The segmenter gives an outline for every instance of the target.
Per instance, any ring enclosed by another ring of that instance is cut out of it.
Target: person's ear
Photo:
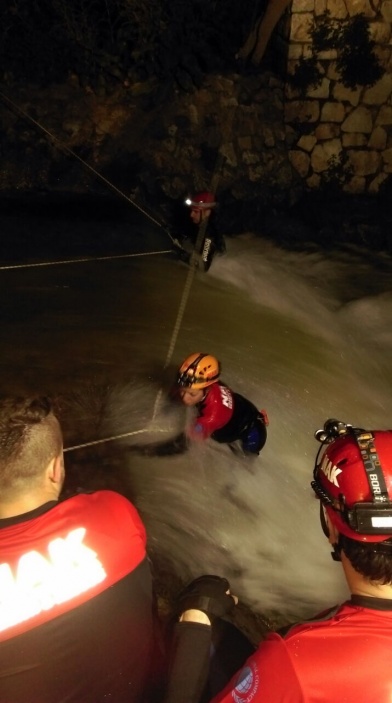
[[[48,475],[49,479],[53,484],[57,484],[62,485],[64,478],[64,467],[63,456],[62,452],[52,459],[48,467]]]

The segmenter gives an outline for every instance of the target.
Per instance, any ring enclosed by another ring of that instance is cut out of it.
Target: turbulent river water
[[[312,435],[331,416],[369,429],[392,427],[392,258],[351,248],[327,253],[312,249],[290,252],[249,234],[227,240],[227,255],[215,259],[209,273],[190,274],[188,267],[165,252],[171,245],[165,234],[137,224],[121,232],[122,251],[136,256],[98,259],[113,254],[113,228],[109,222],[40,219],[35,217],[8,215],[2,219],[3,254],[0,273],[2,333],[1,366],[4,392],[46,392],[63,397],[65,446],[70,447],[123,434],[121,438],[66,453],[66,464],[80,486],[118,488],[131,496],[145,519],[152,556],[168,562],[182,581],[209,571],[228,576],[234,592],[256,611],[288,620],[308,616],[348,595],[340,568],[330,559],[330,551],[319,525],[318,502],[313,498],[310,483],[317,444]],[[133,443],[148,443],[176,435],[186,420],[182,409],[169,403],[166,396],[177,365],[192,351],[206,351],[222,359],[223,380],[267,411],[270,419],[267,443],[261,455],[251,464],[232,455],[228,448],[210,441],[174,457],[144,457],[127,450]],[[46,246],[33,246],[30,238],[38,233],[46,232]],[[7,253],[15,231],[20,244]],[[66,248],[72,236],[79,246]]]

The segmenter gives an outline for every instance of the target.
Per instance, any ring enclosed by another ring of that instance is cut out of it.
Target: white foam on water
[[[288,620],[308,616],[348,595],[341,568],[331,560],[329,546],[319,525],[319,505],[310,487],[315,454],[319,446],[312,435],[330,417],[337,417],[352,424],[372,428],[392,427],[392,376],[389,362],[392,351],[392,299],[385,270],[392,263],[384,258],[382,275],[378,275],[376,265],[362,260],[359,254],[288,253],[257,238],[228,241],[228,255],[216,259],[209,274],[197,276],[177,345],[174,364],[193,351],[208,351],[222,359],[224,380],[270,414],[267,443],[259,458],[250,463],[233,456],[229,449],[210,440],[177,457],[129,457],[129,477],[147,525],[151,550],[169,559],[183,580],[211,571],[229,577],[233,591],[258,611]],[[174,436],[183,425],[184,416],[179,408],[167,406],[152,420],[151,411],[160,386],[145,382],[114,390],[107,425],[120,431],[125,418],[134,418],[135,427],[144,426],[149,430],[143,441],[157,441],[163,432]],[[361,274],[356,278],[355,261]]]

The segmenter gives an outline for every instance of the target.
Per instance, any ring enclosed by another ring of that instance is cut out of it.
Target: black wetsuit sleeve
[[[175,624],[173,635],[167,687],[163,703],[198,703],[203,692],[207,680],[209,669],[212,629],[209,625],[190,622],[184,622]]]

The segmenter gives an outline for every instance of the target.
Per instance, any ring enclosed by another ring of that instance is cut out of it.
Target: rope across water
[[[77,160],[110,188],[136,208],[155,224],[164,230],[173,243],[174,238],[163,224],[128,196],[66,145],[39,122],[21,108],[13,101],[0,91],[0,97],[10,110],[14,111],[19,116],[29,121],[45,134],[57,147]],[[207,222],[203,221],[199,227],[195,245],[191,256],[190,267],[185,282],[176,319],[171,337],[165,362],[164,369],[168,368],[173,355],[191,289],[195,276],[204,240]],[[0,270],[6,270],[91,262],[153,255],[171,253],[173,249],[149,252],[97,257],[90,257],[65,260],[0,266]],[[148,429],[141,429],[65,448],[66,452],[148,432]],[[210,191],[216,194],[222,168],[225,160],[223,154],[219,150],[210,184]],[[163,391],[159,389],[153,407],[152,421],[154,422],[158,413]],[[226,128],[226,134],[231,132],[234,114],[232,110]],[[163,431],[158,428],[154,428],[155,431]]]

